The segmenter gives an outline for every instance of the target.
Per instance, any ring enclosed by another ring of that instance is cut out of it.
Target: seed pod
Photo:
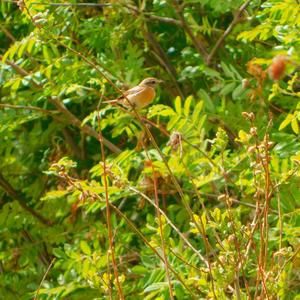
[[[279,55],[274,57],[271,64],[268,69],[268,73],[271,79],[275,81],[277,81],[281,78],[282,78],[285,72],[287,62],[287,58],[285,56]]]
[[[255,127],[251,127],[250,130],[250,134],[253,136],[257,136],[257,128]]]

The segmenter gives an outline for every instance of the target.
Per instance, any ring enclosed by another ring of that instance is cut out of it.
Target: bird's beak
[[[158,83],[164,83],[164,80],[158,80]]]

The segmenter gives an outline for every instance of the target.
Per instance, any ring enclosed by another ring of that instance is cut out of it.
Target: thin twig
[[[210,65],[214,56],[216,52],[219,48],[227,36],[231,33],[233,29],[240,20],[242,12],[247,8],[251,1],[252,0],[247,0],[238,10],[235,15],[234,18],[228,27],[224,32],[223,34],[216,43],[215,45],[207,57],[206,61],[208,66],[209,65]]]
[[[37,250],[38,258],[40,259],[41,263],[45,265],[45,266],[49,266],[48,265],[50,261],[49,256],[46,248],[45,251]],[[30,232],[24,229],[22,231],[21,229],[21,234],[25,241],[29,243],[30,243],[31,246],[34,246],[36,243],[32,236],[31,236]]]
[[[78,128],[83,132],[90,136],[92,136],[98,139],[98,133],[91,127],[87,125],[86,124],[82,126],[82,121],[80,120],[68,110],[65,106],[58,98],[53,97],[48,100],[51,102],[55,105],[57,109],[63,113],[68,119],[70,123],[74,125]],[[107,147],[113,152],[117,154],[121,153],[123,151],[120,149],[108,140],[103,137],[103,142],[105,145]]]
[[[13,42],[16,42],[16,39],[4,26],[0,25],[0,28],[3,33]]]
[[[83,7],[87,6],[88,7],[108,7],[113,5],[110,3],[53,3],[49,2],[51,3],[32,2],[31,4],[38,5],[42,5],[47,6],[45,5],[54,6],[70,6]]]
[[[30,75],[30,73],[29,73],[25,70],[13,62],[9,60],[6,59],[4,62],[2,61],[4,56],[0,55],[0,59],[2,62],[10,66],[21,75],[25,77],[26,76]]]
[[[48,100],[54,104],[58,110],[59,111],[61,112],[68,118],[69,122],[77,127],[83,132],[87,134],[96,138],[98,138],[98,135],[96,131],[91,127],[87,125],[82,126],[82,121],[80,120],[68,110],[65,106],[58,98],[54,97],[48,97]],[[13,62],[8,60],[5,60],[5,64],[9,65],[18,73],[23,76],[27,76],[31,74]],[[103,137],[103,141],[106,147],[107,147],[113,152],[117,154],[121,153],[123,151],[120,149],[108,140]],[[31,80],[35,87],[42,89],[43,85],[35,82],[34,80]],[[3,56],[1,54],[0,56],[0,60],[2,60]]]
[[[130,219],[115,206],[111,203],[109,203],[110,207],[123,219],[124,219],[127,224],[141,239],[153,252],[162,262],[164,261],[162,256],[161,255],[156,249],[147,239],[143,234],[134,224]],[[186,289],[189,292],[192,299],[198,299],[194,293],[181,277],[174,269],[170,264],[169,266],[168,266],[170,270],[176,278]],[[73,186],[81,191],[78,184],[76,184],[77,179],[73,178],[66,174],[64,175],[66,176],[61,176],[60,178],[64,179],[69,186]],[[100,201],[102,201],[101,197],[96,193],[92,191],[90,191],[91,194]],[[182,236],[183,236],[183,239],[187,241],[187,244],[190,244],[187,240],[179,230],[177,229],[178,233]],[[155,203],[145,195],[144,196],[155,206]],[[201,259],[201,255],[196,249],[195,251],[196,254],[198,252],[198,255]],[[171,226],[172,226],[172,223],[168,220],[167,216],[165,216]],[[138,195],[139,194],[143,194],[142,193],[137,190]],[[165,213],[161,210],[160,210],[161,214]],[[128,187],[132,190],[136,189]],[[195,249],[192,245],[191,247],[193,249]],[[160,209],[158,206],[157,210],[158,209]]]
[[[183,12],[183,7],[177,3],[177,0],[174,0],[173,3],[176,12],[178,16],[181,23],[181,25],[187,34],[190,38],[192,42],[199,54],[203,56],[206,61],[206,59],[208,54],[206,48],[202,42],[195,36],[192,30],[189,25],[186,21]]]
[[[146,200],[158,210],[160,211],[161,215],[163,215],[167,222],[175,231],[180,237],[185,244],[200,258],[203,263],[204,261],[205,266],[208,268],[209,265],[206,259],[201,255],[200,251],[195,248],[181,232],[172,222],[165,213],[159,206],[157,206],[155,202],[146,195],[140,191],[133,187],[129,186],[128,185],[129,190],[131,190],[135,192],[135,193],[139,195]]]
[[[109,205],[116,211],[117,215],[118,214],[122,217],[132,230],[137,233],[137,234],[145,243],[149,248],[150,249],[156,254],[159,259],[163,262],[163,258],[160,254],[151,244],[144,236],[141,232],[126,215],[121,212],[117,207],[112,204]],[[190,292],[190,297],[191,295],[192,299],[198,299],[191,289],[173,268],[170,264],[169,267],[170,270],[181,284],[186,288],[186,290]]]
[[[38,111],[43,113],[50,114],[58,113],[58,111],[53,110],[49,110],[34,106],[29,106],[31,105],[26,106],[22,105],[16,105],[6,104],[0,103],[0,108],[9,108],[17,110],[31,110]]]
[[[108,7],[113,5],[110,3],[73,3],[56,3],[48,2],[50,3],[36,2],[32,2],[29,4],[33,5],[54,6],[71,6],[86,7],[84,6],[91,7]],[[9,0],[1,0],[4,2],[13,3],[17,4],[18,2],[19,1]]]
[[[37,300],[38,299],[38,295],[41,287],[48,274],[54,263],[56,259],[55,256],[51,261],[41,281],[35,295],[34,300]]]
[[[102,96],[99,100],[99,103],[97,107],[98,130],[98,138],[100,145],[101,154],[101,158],[103,166],[103,177],[105,193],[106,211],[106,217],[108,233],[109,245],[109,251],[111,256],[114,273],[116,283],[118,291],[119,297],[121,300],[125,300],[123,293],[119,278],[118,270],[115,257],[115,252],[112,232],[111,217],[109,197],[108,190],[107,174],[106,159],[104,148],[103,137],[101,127],[101,119],[100,112],[99,108],[103,98],[104,93],[103,89]]]
[[[156,212],[159,225],[159,231],[163,256],[166,273],[166,275],[168,282],[170,298],[172,300],[174,300],[173,289],[171,280],[170,276],[170,272],[168,266],[169,265],[166,252],[166,246],[165,239],[163,233],[163,224],[162,218],[159,207],[158,189],[157,184],[157,175],[150,156],[144,143],[142,142],[147,158],[150,162],[151,164],[153,183],[155,204],[158,209],[156,209]]]
[[[146,39],[153,50],[156,58],[163,67],[165,68],[169,75],[172,81],[176,88],[177,92],[183,100],[185,98],[184,94],[179,85],[177,81],[177,72],[176,70],[171,63],[168,57],[153,33],[147,28],[143,30],[143,31],[145,38]]]
[[[24,199],[22,195],[17,192],[3,176],[1,172],[0,175],[0,185],[3,189],[8,195],[19,203],[22,208],[28,212],[44,225],[48,226],[52,225],[52,221],[48,220],[38,213],[35,210],[28,206]]]
[[[144,12],[138,9],[137,7],[130,5],[125,4],[124,6],[133,11],[134,13],[139,14],[143,14],[147,19],[152,20],[159,21],[164,23],[176,25],[181,27],[182,25],[180,21],[169,17],[165,17],[154,15],[150,13]]]
[[[157,21],[164,23],[175,25],[181,27],[182,27],[182,23],[179,20],[167,17],[163,17],[155,15],[144,13],[146,14],[144,14],[147,19]]]

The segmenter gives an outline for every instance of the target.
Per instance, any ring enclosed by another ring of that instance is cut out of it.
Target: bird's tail
[[[111,100],[107,100],[102,102],[104,104],[114,104],[120,101],[118,100],[120,99],[115,99]]]

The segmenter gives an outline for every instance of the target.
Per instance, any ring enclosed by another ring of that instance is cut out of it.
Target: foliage
[[[73,1],[67,5],[42,4],[32,0],[15,2],[1,1],[0,18],[0,109],[1,154],[0,167],[0,298],[9,299],[224,299],[299,299],[299,255],[300,155],[299,132],[300,110],[299,70],[300,60],[300,8],[297,0],[241,1],[186,0],[182,1],[111,1],[105,6]],[[103,103],[150,75],[164,80],[152,105],[140,112],[120,106]]]

